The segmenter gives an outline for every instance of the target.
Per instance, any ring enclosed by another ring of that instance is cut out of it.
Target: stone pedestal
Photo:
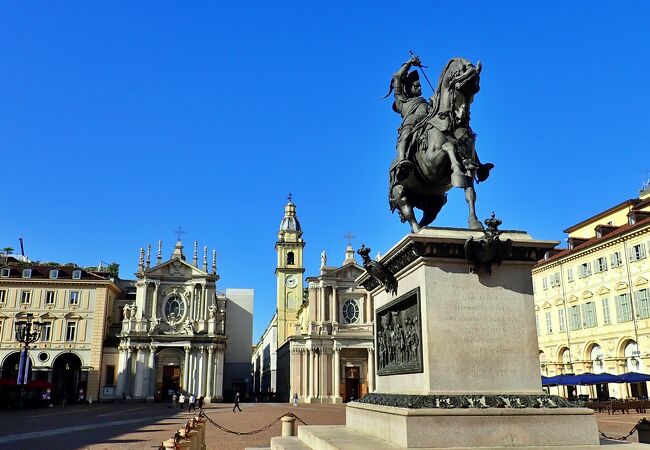
[[[546,395],[541,388],[531,268],[547,251],[559,243],[553,241],[537,241],[525,232],[504,231],[499,238],[505,245],[501,264],[482,264],[473,274],[476,264],[466,261],[466,242],[470,237],[475,241],[485,237],[482,231],[449,228],[426,228],[405,237],[380,259],[399,282],[395,296],[366,274],[356,280],[371,292],[375,310],[375,391],[348,405],[345,427],[299,427],[298,439],[310,448],[346,448],[352,438],[358,448],[592,448],[600,443],[593,410],[574,407],[559,397]]]

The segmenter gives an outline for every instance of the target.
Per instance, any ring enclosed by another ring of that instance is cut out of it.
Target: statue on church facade
[[[433,95],[428,102],[422,96],[421,84],[417,70],[409,71],[413,66],[422,69],[421,59],[414,55],[393,75],[389,94],[394,91],[393,110],[401,115],[402,121],[397,140],[397,155],[389,168],[389,201],[392,213],[397,210],[402,222],[408,221],[413,232],[433,222],[446,202],[446,192],[453,187],[463,188],[469,209],[468,227],[475,230],[484,228],[475,213],[475,195],[474,183],[486,180],[494,164],[481,164],[476,152],[475,143],[476,136],[471,129],[469,109],[475,94],[479,91],[480,63],[475,66],[468,60],[461,58],[452,58],[445,66]],[[415,208],[422,210],[422,218],[418,221],[415,216]]]

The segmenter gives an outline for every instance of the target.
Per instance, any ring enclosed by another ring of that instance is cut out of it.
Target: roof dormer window
[[[81,270],[77,269],[76,269],[72,271],[72,278],[75,279],[81,279]]]
[[[28,268],[24,269],[23,268],[22,274],[22,278],[31,278],[32,274],[32,269]]]
[[[56,269],[51,269],[49,272],[49,278],[52,279],[57,279],[58,277],[58,272],[60,272]]]
[[[9,277],[10,273],[10,268],[6,267],[1,269],[0,270],[0,277],[7,278],[5,277]]]

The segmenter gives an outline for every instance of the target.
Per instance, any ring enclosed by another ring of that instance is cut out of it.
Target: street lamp
[[[37,341],[41,337],[42,322],[33,322],[33,313],[27,313],[25,321],[16,320],[14,325],[15,333],[15,337],[17,341],[24,345],[21,353],[17,380],[17,384],[21,386],[20,399],[21,407],[23,402],[24,392],[24,385],[29,381],[29,345]]]

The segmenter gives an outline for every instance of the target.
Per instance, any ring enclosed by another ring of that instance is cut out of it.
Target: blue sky
[[[650,168],[648,155],[650,46],[648,32],[650,5],[646,2],[385,2],[68,2],[4,2],[0,17],[0,166],[3,184],[0,247],[18,247],[18,237],[24,237],[27,254],[35,260],[96,265],[99,260],[120,262],[122,277],[131,277],[136,268],[139,248],[163,239],[165,257],[171,253],[175,230],[180,224],[188,251],[194,241],[218,250],[219,288],[246,287],[255,288],[254,340],[259,337],[275,309],[274,245],[288,191],[293,193],[304,232],[306,275],[317,274],[322,249],[327,251],[330,265],[343,261],[346,231],[353,232],[355,248],[363,243],[383,253],[409,231],[387,205],[387,168],[393,156],[399,116],[391,111],[391,99],[382,100],[392,75],[413,49],[428,67],[429,78],[435,81],[448,58],[459,56],[482,62],[481,89],[472,106],[472,124],[482,159],[497,165],[489,181],[478,186],[478,215],[484,219],[494,210],[506,228],[526,230],[539,239],[563,239],[562,229],[637,193]],[[466,205],[460,190],[450,192],[449,201],[434,225],[465,226]]]

